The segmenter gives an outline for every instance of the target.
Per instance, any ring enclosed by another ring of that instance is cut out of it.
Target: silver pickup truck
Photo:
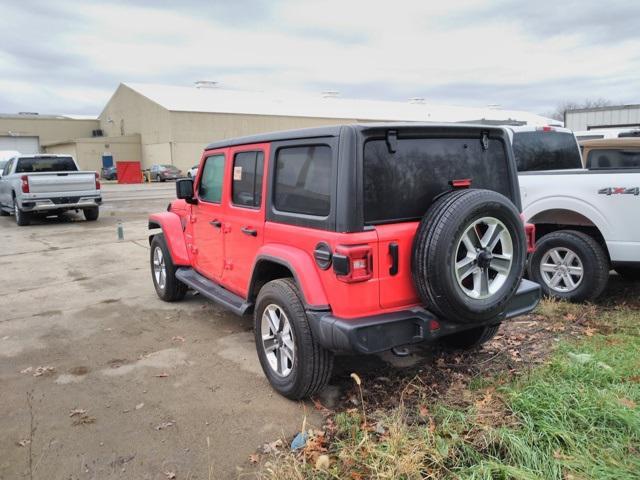
[[[97,220],[102,199],[99,180],[96,172],[80,171],[72,156],[44,154],[42,155],[21,155],[10,158],[0,173],[0,215],[5,216],[13,213],[19,226],[28,225],[33,217],[38,215],[43,216],[57,215],[70,210],[82,210],[87,221]]]

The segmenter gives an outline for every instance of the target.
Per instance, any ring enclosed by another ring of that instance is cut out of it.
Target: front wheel
[[[601,245],[592,237],[582,232],[569,230],[561,230],[543,236],[536,244],[536,252],[531,256],[528,267],[530,278],[539,283],[545,295],[575,302],[596,299],[605,290],[608,280],[610,264],[606,254]]]
[[[333,366],[333,354],[316,343],[313,337],[299,291],[293,280],[288,278],[275,280],[268,283],[260,290],[254,311],[255,341],[259,359],[263,370],[272,387],[283,396],[295,400],[307,397],[319,391],[329,380]]]
[[[163,300],[169,302],[179,301],[184,297],[187,291],[187,286],[178,280],[175,275],[176,269],[174,265],[163,234],[154,235],[151,245],[150,263],[153,282],[158,296]]]

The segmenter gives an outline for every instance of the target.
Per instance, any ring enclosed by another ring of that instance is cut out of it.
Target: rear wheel
[[[154,235],[151,245],[150,263],[153,282],[158,296],[163,300],[169,302],[179,301],[185,297],[188,287],[177,279],[175,275],[176,269],[173,263],[163,234]]]
[[[83,212],[84,216],[87,221],[95,221],[98,219],[99,215],[99,209],[98,207],[94,207],[92,208],[84,209]]]
[[[500,324],[478,327],[477,327],[444,337],[439,342],[444,346],[453,349],[471,349],[479,346],[493,339],[499,330]]]
[[[515,293],[523,273],[526,255],[526,244],[523,224],[515,207],[510,200],[497,192],[472,189],[448,193],[435,202],[422,219],[414,240],[412,270],[415,285],[423,303],[436,314],[453,322],[464,323],[478,323],[493,319],[500,315]]]
[[[28,226],[31,221],[31,215],[25,212],[19,208],[17,201],[14,196],[14,214],[17,226]]]
[[[333,366],[333,354],[316,343],[313,337],[299,291],[292,279],[278,279],[268,283],[260,290],[254,311],[255,342],[260,363],[267,378],[274,389],[284,396],[291,399],[299,399],[307,397],[319,391],[329,380]]]
[[[610,265],[607,255],[600,244],[592,237],[582,232],[569,230],[561,230],[543,236],[536,244],[536,250],[529,260],[529,276],[540,285],[545,295],[577,302],[596,299],[605,290],[608,280]]]

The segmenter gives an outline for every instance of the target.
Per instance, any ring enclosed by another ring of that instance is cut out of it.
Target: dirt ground
[[[12,217],[0,217],[0,479],[169,479],[235,478],[249,467],[248,456],[264,443],[299,430],[306,411],[311,423],[319,415],[305,404],[288,401],[273,392],[264,377],[256,357],[250,319],[237,317],[192,294],[182,303],[168,304],[158,300],[152,285],[148,266],[147,213],[164,210],[175,192],[173,183],[139,186],[106,185],[104,189],[105,202],[98,222],[85,222],[81,215],[70,214],[62,220],[51,219],[26,227],[17,227]],[[125,241],[117,241],[116,222],[123,222]]]

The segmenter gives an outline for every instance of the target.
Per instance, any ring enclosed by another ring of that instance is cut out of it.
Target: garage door
[[[7,136],[0,136],[0,151],[5,150],[14,150],[24,154],[36,154],[40,152],[39,145],[39,137]]]

